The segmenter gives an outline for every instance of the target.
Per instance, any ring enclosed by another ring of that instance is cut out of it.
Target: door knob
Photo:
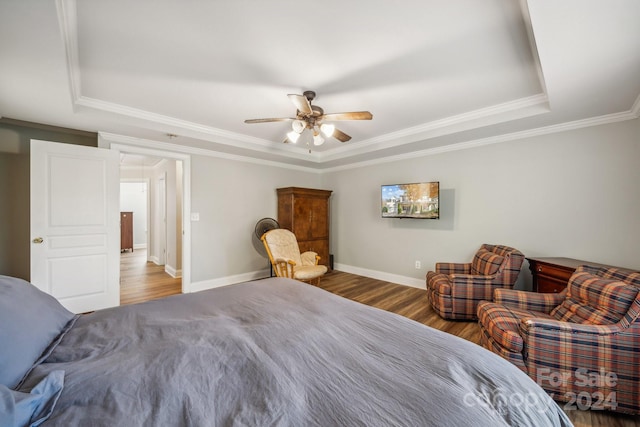
[[[35,244],[40,244],[44,242],[42,241],[44,241],[42,237],[36,237],[38,238],[34,238],[32,242]]]

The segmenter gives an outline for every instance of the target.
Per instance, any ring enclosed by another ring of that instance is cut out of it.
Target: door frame
[[[156,234],[158,244],[156,256],[158,261],[157,264],[166,267],[167,263],[168,234],[167,229],[167,172],[162,172],[156,179],[156,214],[155,218]]]
[[[127,153],[145,155],[182,161],[183,169],[183,178],[182,182],[183,188],[182,219],[182,293],[187,293],[191,292],[191,225],[190,221],[191,213],[191,155],[176,152],[125,144],[113,140],[103,136],[99,135],[104,141],[109,143],[111,150],[115,150],[119,153]]]

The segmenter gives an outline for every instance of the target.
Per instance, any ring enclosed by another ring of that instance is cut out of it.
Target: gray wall
[[[277,218],[277,199],[276,188],[293,186],[315,188],[319,188],[320,175],[316,173],[300,171],[288,168],[269,166],[205,156],[193,156],[191,166],[192,177],[191,190],[191,213],[199,213],[200,220],[191,223],[192,245],[192,282],[197,282],[267,269],[268,261],[261,243],[254,236],[254,229],[258,220],[264,217]]]
[[[417,158],[329,173],[322,176],[322,186],[335,191],[332,197],[331,247],[337,263],[345,267],[381,272],[422,280],[437,261],[469,262],[481,243],[499,243],[516,247],[527,256],[553,256],[568,257],[640,269],[640,119]],[[384,219],[380,217],[380,184],[441,181],[440,220]],[[531,278],[526,268],[517,287],[529,288]],[[422,270],[416,270],[413,263],[421,260]]]
[[[268,263],[261,244],[252,236],[255,223],[262,217],[277,217],[276,188],[294,186],[333,190],[331,201],[331,250],[337,264],[374,277],[383,273],[422,284],[426,273],[438,261],[467,262],[483,242],[512,245],[529,256],[563,256],[640,269],[640,167],[640,119],[629,121],[525,139],[470,149],[340,171],[317,173],[198,155],[192,156],[191,212],[200,213],[200,221],[192,222],[192,283],[267,269]],[[29,138],[74,142],[74,134],[64,136],[0,124],[0,273],[29,278]],[[441,220],[384,219],[380,217],[380,184],[431,181],[441,181]],[[525,268],[518,287],[529,287],[530,277]],[[422,270],[414,269],[415,260],[422,261]]]
[[[93,133],[5,119],[0,119],[0,274],[18,277],[29,280],[30,274],[30,139],[36,139],[90,146],[97,146],[97,134]]]

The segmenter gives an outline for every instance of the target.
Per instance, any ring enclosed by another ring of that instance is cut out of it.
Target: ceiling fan
[[[296,143],[305,129],[310,129],[313,135],[313,143],[318,146],[324,144],[324,139],[323,135],[327,137],[332,137],[342,142],[348,142],[352,137],[337,129],[334,124],[324,123],[328,121],[353,120],[372,120],[372,114],[367,111],[336,113],[329,113],[325,114],[323,108],[310,104],[315,98],[317,94],[313,91],[305,91],[302,95],[294,94],[288,94],[289,98],[297,109],[295,117],[252,119],[245,120],[246,124],[285,121],[292,121],[292,131],[287,133],[287,138],[283,141],[286,143],[290,142]]]

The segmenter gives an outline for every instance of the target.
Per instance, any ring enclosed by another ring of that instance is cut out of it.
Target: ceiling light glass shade
[[[287,137],[292,143],[296,143],[300,136],[300,134],[294,131],[289,131],[291,132],[287,133]]]
[[[320,129],[325,136],[328,137],[332,137],[335,130],[335,125],[331,124],[322,124],[320,128]]]
[[[313,139],[314,145],[319,146],[323,144],[325,140],[324,139],[320,134],[317,134],[313,136]]]
[[[304,121],[300,120],[294,120],[292,123],[292,128],[296,133],[301,134],[304,130],[306,128],[306,124]]]

